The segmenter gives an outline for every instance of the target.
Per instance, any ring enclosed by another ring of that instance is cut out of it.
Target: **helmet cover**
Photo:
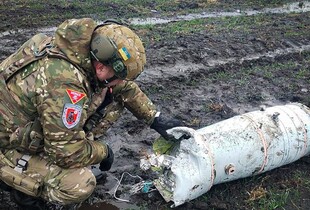
[[[91,53],[95,55],[97,59],[101,62],[111,64],[117,76],[122,78],[122,79],[133,80],[143,71],[146,60],[145,50],[141,40],[132,30],[127,27],[123,25],[113,24],[107,24],[98,27],[94,32],[93,37],[91,44]],[[124,69],[125,67],[127,73],[121,72],[121,63],[124,64]]]

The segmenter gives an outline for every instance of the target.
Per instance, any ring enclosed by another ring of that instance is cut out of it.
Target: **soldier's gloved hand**
[[[100,164],[99,169],[103,171],[107,171],[110,170],[111,167],[114,161],[114,154],[111,148],[107,145],[107,153],[108,153],[107,157],[100,162]]]
[[[159,113],[157,113],[155,118],[154,119],[154,120],[150,127],[151,128],[158,132],[161,136],[167,140],[178,141],[178,139],[176,139],[171,135],[170,135],[165,131],[174,127],[183,126],[183,123],[180,121],[176,119],[166,119]]]

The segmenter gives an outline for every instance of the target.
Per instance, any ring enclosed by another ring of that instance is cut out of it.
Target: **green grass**
[[[260,14],[259,15],[249,16],[226,17],[214,18],[208,18],[184,21],[172,22],[168,24],[133,26],[138,30],[143,31],[143,41],[147,44],[160,41],[164,41],[168,39],[175,39],[184,36],[189,36],[194,33],[201,33],[220,36],[221,38],[223,35],[230,36],[228,35],[238,33],[243,35],[244,39],[248,41],[248,36],[260,37],[261,31],[257,31],[257,28],[262,28],[271,32],[267,36],[264,33],[264,38],[276,38],[281,39],[285,38],[292,39],[303,36],[303,37],[308,38],[309,37],[310,25],[303,16],[307,16],[307,14],[293,14],[301,17],[298,22],[292,14]],[[285,28],[285,34],[282,33],[282,28]],[[290,20],[295,21],[291,23]],[[290,22],[288,25],[287,22]],[[295,30],[300,29],[302,30]]]
[[[283,191],[268,191],[266,196],[258,201],[257,209],[262,209],[262,210],[266,209],[270,210],[279,209],[287,204],[289,195],[290,195],[290,191],[289,190],[285,190]]]
[[[17,0],[15,1],[4,1],[0,3],[0,21],[3,26],[10,27],[27,27],[53,26],[57,25],[66,19],[72,18],[91,17],[99,20],[103,20],[109,18],[122,19],[126,20],[133,17],[148,17],[154,14],[154,12],[164,16],[176,15],[212,10],[216,8],[220,8],[225,11],[233,11],[241,7],[249,7],[253,8],[266,7],[273,7],[283,5],[284,3],[293,2],[288,0],[284,1],[236,1],[228,3],[224,1],[214,0],[201,0],[185,1],[175,0],[171,1],[159,0],[91,0],[77,0],[73,1],[61,0],[50,1],[38,0]],[[234,30],[242,30],[246,31],[251,29],[253,25],[266,24],[270,25],[275,20],[258,15],[251,17],[208,18],[203,20],[184,21],[178,23],[170,24],[167,29],[164,25],[162,30],[168,34],[172,33],[172,37],[181,34],[188,34],[194,31],[205,30],[211,26],[211,31],[215,30],[217,32],[233,29]],[[299,33],[298,30],[294,30],[289,28],[285,36],[293,36]],[[309,27],[307,24],[301,23],[297,27]],[[161,38],[155,35],[155,41]],[[145,27],[151,29],[150,25]],[[5,24],[10,22],[11,24]]]
[[[111,0],[77,0],[73,1],[61,0],[50,1],[40,0],[18,0],[14,1],[5,1],[0,3],[0,10],[4,9],[19,10],[25,9],[30,9],[37,12],[41,14],[40,11],[44,11],[46,14],[51,15],[55,12],[54,9],[55,8],[61,9],[61,11],[66,10],[66,12],[61,12],[57,15],[62,18],[68,18],[66,17],[74,18],[74,15],[82,16],[95,14],[97,17],[104,18],[110,18],[105,15],[105,13],[108,13],[116,18],[113,13],[118,12],[116,15],[120,18],[120,17],[125,18],[141,16],[150,16],[152,13],[157,11],[167,15],[173,12],[185,13],[191,11],[197,11],[205,9],[209,4],[204,0],[195,0],[191,1],[190,5],[196,5],[193,7],[188,7],[186,3],[181,4],[181,2],[177,0],[173,1],[157,0]],[[35,16],[38,14],[34,12],[33,15]]]
[[[294,171],[293,175],[293,179],[297,185],[301,186],[309,190],[310,190],[310,177],[308,177],[308,173],[307,173],[303,171]]]
[[[273,172],[268,172],[264,174],[249,177],[231,182],[223,183],[212,187],[211,190],[197,199],[202,202],[209,202],[215,198],[220,201],[223,200],[225,205],[230,205],[224,197],[231,193],[235,196],[235,199],[239,201],[238,206],[242,209],[268,210],[279,209],[296,209],[288,207],[293,206],[297,208],[299,200],[305,197],[310,191],[310,179],[308,171],[298,170],[290,171],[280,179],[273,179]],[[273,180],[275,184],[270,185],[271,180]],[[235,190],[239,190],[239,193],[236,193]],[[243,186],[240,191],[239,186]]]
[[[295,76],[296,76],[297,79],[303,79],[308,78],[310,77],[310,73],[308,68],[306,66],[302,66],[304,67],[301,67],[298,71]]]
[[[310,30],[310,25],[306,22],[296,22],[292,25],[286,24],[287,21],[295,16],[299,16],[301,14],[256,14],[258,15],[248,16],[224,17],[216,19],[210,21],[217,24],[215,26],[216,31],[224,31],[228,30],[232,31],[239,31],[245,33],[250,33],[254,31],[258,27],[262,27],[266,29],[266,30],[270,30],[270,35],[275,35],[278,28],[286,28],[286,33],[281,36],[284,37],[289,37],[303,35],[310,35],[306,33]],[[308,28],[309,30],[304,30]]]
[[[134,26],[135,29],[140,30],[146,32],[143,42],[150,43],[154,41],[163,41],[167,39],[175,39],[175,38],[180,36],[187,35],[198,32],[203,31],[207,28],[206,27],[205,23],[206,23],[205,19],[195,19],[197,20],[183,21],[176,22],[174,23],[157,25],[153,25],[147,24],[149,25]]]

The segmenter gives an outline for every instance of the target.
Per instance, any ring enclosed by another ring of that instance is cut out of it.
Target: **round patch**
[[[66,103],[64,107],[62,116],[62,120],[65,126],[70,129],[71,128],[75,127],[79,122],[81,117],[82,109],[82,107],[81,106],[68,103]]]

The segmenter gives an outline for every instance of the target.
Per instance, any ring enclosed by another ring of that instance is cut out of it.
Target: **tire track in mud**
[[[262,14],[268,14],[301,13],[310,12],[310,2],[306,1],[302,2],[296,2],[283,5],[285,6],[274,8],[267,8],[260,10],[242,10],[244,11],[239,10],[235,12],[203,12],[199,14],[195,14],[181,15],[175,17],[169,18],[132,18],[127,21],[133,25],[144,25],[151,24],[149,25],[164,24],[185,20],[190,20],[206,18],[213,18],[211,17],[217,18],[224,17],[247,16],[252,16]],[[20,33],[24,33],[28,34],[34,32],[39,33],[43,33],[52,34],[56,29],[56,27],[46,27],[40,28],[35,30],[31,29],[26,30],[26,29],[11,30],[0,33],[0,38],[10,35],[17,35]],[[1,39],[0,44],[3,44]]]
[[[261,10],[238,10],[234,12],[203,12],[199,14],[195,14],[181,15],[175,17],[167,18],[169,17],[163,18],[132,18],[130,21],[131,24],[138,25],[145,25],[149,24],[153,25],[158,24],[164,24],[172,22],[180,21],[185,20],[189,20],[205,18],[213,18],[226,17],[245,16],[249,16],[263,14],[277,14],[292,13],[296,13],[309,12],[310,10],[310,2],[306,1],[304,2],[296,2],[288,4],[286,4],[282,7],[272,8],[265,8]]]
[[[271,58],[283,56],[293,53],[309,51],[309,40],[299,41],[298,42],[291,40],[281,40],[277,42],[278,47],[273,50],[267,49],[266,43],[262,42],[261,45],[250,46],[244,45],[244,48],[238,51],[231,45],[221,52],[218,50],[209,54],[216,54],[216,58],[208,55],[209,48],[204,50],[206,51],[201,53],[200,58],[195,58],[201,61],[189,63],[184,61],[174,62],[173,60],[173,64],[167,66],[163,65],[153,65],[150,67],[146,66],[147,70],[140,76],[138,80],[150,80],[168,78],[172,76],[177,76],[191,73],[207,67],[207,68],[214,67],[221,65],[238,63],[241,64],[245,61],[258,60],[265,58]],[[306,1],[304,2],[296,2],[282,6],[284,7],[272,8],[267,8],[260,10],[245,10],[241,12],[214,12],[202,14],[192,14],[179,16],[169,20],[168,22],[161,20],[167,20],[162,18],[152,19],[152,21],[135,18],[131,20],[131,23],[135,25],[154,24],[168,23],[183,20],[189,20],[201,18],[216,17],[239,16],[246,16],[264,14],[299,13],[310,12],[310,2]],[[7,31],[0,34],[0,46],[3,46],[0,50],[0,61],[15,51],[18,45],[36,33],[45,33],[51,36],[56,29],[56,27],[45,27],[45,28],[26,30]],[[245,55],[244,57],[240,57],[240,55]]]
[[[185,76],[207,68],[213,68],[218,66],[236,64],[241,64],[248,61],[258,61],[262,59],[274,59],[292,54],[306,52],[310,52],[310,45],[299,42],[295,42],[287,40],[284,40],[285,45],[290,47],[279,48],[272,50],[266,50],[266,52],[261,53],[257,53],[255,49],[251,48],[245,48],[244,51],[252,51],[252,53],[247,55],[243,57],[236,57],[220,58],[218,59],[206,56],[201,59],[202,62],[196,63],[192,63],[181,61],[175,63],[171,66],[158,65],[149,67],[138,77],[138,81],[145,81],[164,80],[169,80],[170,77]],[[217,57],[221,57],[222,52],[218,52]],[[206,61],[205,63],[202,61]]]

